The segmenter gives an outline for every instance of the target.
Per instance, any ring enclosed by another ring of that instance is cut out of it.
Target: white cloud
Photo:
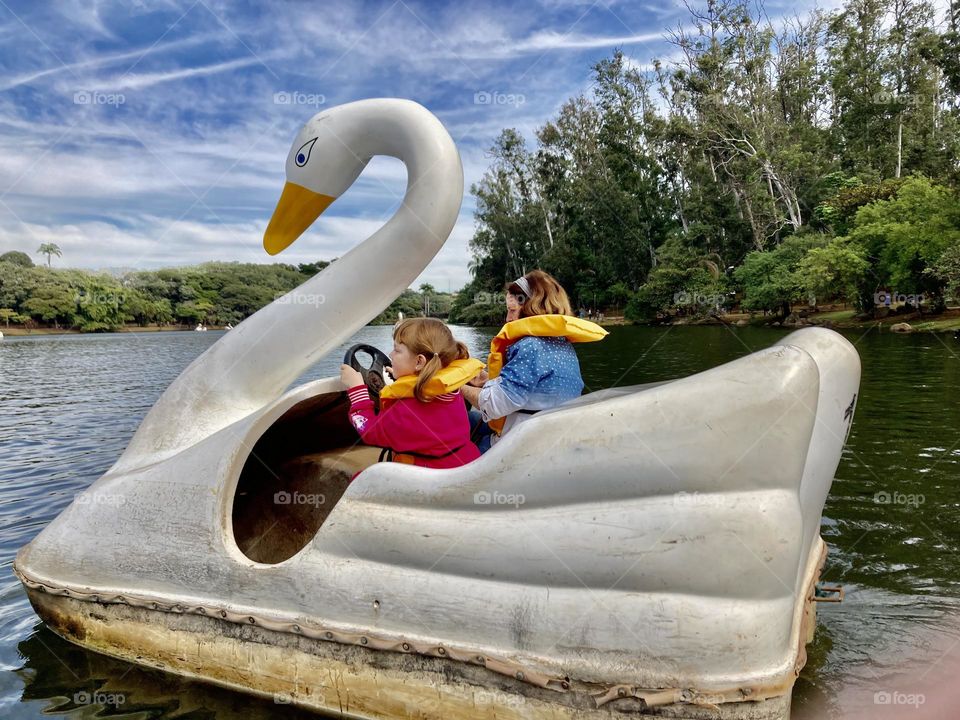
[[[106,92],[115,92],[128,89],[141,90],[158,84],[191,78],[213,75],[255,65],[262,65],[262,59],[255,57],[243,57],[232,60],[205,66],[183,68],[161,72],[125,74],[104,79],[95,83],[90,89]]]
[[[0,83],[0,91],[8,90],[23,85],[33,84],[40,80],[65,73],[69,73],[77,77],[75,71],[99,67],[130,59],[141,60],[149,56],[170,52],[201,44],[212,39],[211,35],[198,35],[162,44],[156,44],[146,47],[124,52],[104,55],[65,64],[56,64],[41,70],[29,72]],[[0,37],[2,37],[2,29],[0,29]]]

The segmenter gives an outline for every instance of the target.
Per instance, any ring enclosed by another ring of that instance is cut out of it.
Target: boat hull
[[[310,382],[171,458],[132,469],[113,468],[18,554],[14,567],[42,617],[64,636],[94,650],[260,694],[282,692],[299,704],[374,718],[395,716],[391,685],[376,684],[387,669],[396,684],[420,688],[403,716],[418,713],[435,697],[445,713],[461,716],[458,703],[493,688],[519,698],[486,703],[528,717],[602,717],[618,709],[673,708],[683,718],[707,708],[713,717],[783,718],[811,630],[813,589],[825,556],[819,521],[855,410],[860,361],[849,341],[825,329],[805,329],[774,346],[697,375],[656,385],[603,391],[527,420],[476,462],[450,471],[379,462],[357,474],[342,450],[356,435],[346,419],[345,396],[337,378]],[[311,656],[287,672],[259,671],[257,656],[279,647]],[[321,703],[300,686],[328,688]],[[190,654],[203,653],[195,668],[186,663]]]
[[[716,692],[700,693],[691,689],[635,691],[608,698],[609,690],[584,685],[561,692],[543,688],[461,660],[336,643],[187,611],[173,612],[116,602],[98,602],[55,593],[27,583],[30,602],[43,621],[62,637],[81,646],[118,659],[273,700],[278,705],[291,705],[363,720],[454,718],[469,720],[519,720],[523,719],[584,720],[618,717],[664,717],[685,720],[789,720],[791,687],[739,688],[732,691],[752,699],[721,701]],[[808,624],[813,622],[815,602],[809,598],[804,609]]]

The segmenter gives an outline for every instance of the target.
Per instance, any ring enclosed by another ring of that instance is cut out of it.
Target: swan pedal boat
[[[459,155],[446,130],[427,109],[406,100],[380,99],[352,103],[319,113],[301,129],[288,156],[286,186],[264,240],[268,251],[278,252],[300,235],[378,153],[401,158],[408,168],[408,188],[402,205],[382,229],[314,277],[236,326],[193,362],[157,400],[117,462],[17,555],[14,568],[40,618],[59,635],[92,651],[234,689],[352,718],[572,718],[655,717],[781,720],[789,717],[791,692],[815,626],[815,590],[827,551],[819,532],[821,513],[850,428],[859,385],[860,359],[850,342],[827,328],[802,328],[768,348],[698,374],[672,381],[598,391],[524,421],[469,466],[442,470],[378,461],[378,449],[360,445],[347,417],[348,398],[336,376],[288,388],[305,369],[345,342],[411,284],[446,240],[459,212],[463,184]],[[360,276],[369,292],[355,291]]]

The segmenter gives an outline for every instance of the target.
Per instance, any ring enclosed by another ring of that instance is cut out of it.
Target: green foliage
[[[44,266],[30,267],[3,261],[0,265],[0,307],[6,311],[0,318],[5,324],[31,321],[56,327],[71,327],[87,332],[116,330],[129,322],[142,326],[180,324],[191,326],[201,323],[217,325],[236,324],[304,282],[329,264],[321,262],[295,267],[283,264],[270,265],[212,262],[193,267],[131,272],[121,277],[78,270],[51,269]],[[425,286],[427,294],[406,290],[377,320],[392,324],[401,310],[407,317],[423,314],[428,294],[431,315],[445,318],[453,303],[452,295]]]
[[[865,249],[872,271],[861,285],[862,303],[869,308],[872,304],[870,298],[880,288],[902,293],[930,295],[935,298],[942,298],[943,283],[938,276],[924,271],[936,264],[947,249],[960,244],[960,198],[955,191],[922,177],[910,177],[903,182],[894,197],[865,205],[857,211],[849,238]]]
[[[10,308],[0,308],[0,321],[4,322],[5,326],[9,328],[9,324],[12,322],[17,323],[22,323],[27,319],[20,315]]]
[[[741,266],[734,271],[734,278],[741,284],[743,292],[742,307],[751,310],[779,311],[786,316],[790,311],[790,304],[803,298],[806,290],[802,264],[810,252],[823,246],[823,239],[812,235],[790,237],[773,250],[749,253]]]
[[[26,253],[19,251],[10,251],[0,255],[0,262],[7,262],[25,267],[33,267],[34,265],[33,261]]]
[[[632,320],[650,320],[665,314],[703,316],[715,313],[724,308],[729,298],[729,280],[717,264],[718,255],[703,256],[684,246],[680,237],[673,237],[665,243],[658,254],[660,262],[650,273],[647,280],[631,298],[626,309],[625,316]]]
[[[937,260],[925,272],[935,277],[944,286],[945,294],[951,297],[956,301],[960,301],[960,244],[954,244],[946,249]]]
[[[499,326],[503,324],[506,311],[505,302],[505,296],[503,292],[493,292],[480,289],[477,281],[471,281],[456,296],[450,309],[449,322],[459,324],[465,324],[479,326]]]
[[[904,180],[893,179],[874,184],[865,185],[856,178],[845,179],[834,195],[820,204],[816,209],[817,218],[838,235],[845,235],[849,230],[858,210],[871,203],[895,197]]]
[[[858,291],[868,274],[870,267],[863,247],[847,238],[834,238],[825,246],[811,248],[801,260],[798,267],[800,284],[808,295],[819,300],[828,299],[858,299]]]

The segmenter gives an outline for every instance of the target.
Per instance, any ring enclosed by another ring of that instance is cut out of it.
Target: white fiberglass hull
[[[672,717],[784,718],[812,624],[811,599],[825,551],[819,532],[820,516],[854,413],[860,362],[852,345],[833,331],[816,328],[797,331],[775,346],[697,375],[659,385],[592,394],[571,405],[530,418],[470,466],[435,471],[391,463],[375,464],[346,486],[351,470],[317,462],[318,473],[306,473],[296,453],[343,446],[343,394],[336,378],[307,384],[169,457],[148,464],[119,462],[17,555],[16,568],[41,616],[59,633],[95,650],[221,684],[361,717],[433,717],[597,717],[656,706]],[[324,506],[321,527],[311,527],[309,502]],[[283,471],[296,465],[296,483]]]

